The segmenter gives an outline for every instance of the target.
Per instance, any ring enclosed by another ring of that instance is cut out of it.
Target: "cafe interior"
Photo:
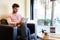
[[[12,11],[12,4],[16,3],[19,4],[20,8],[19,6],[18,12],[23,18],[25,20],[22,20],[26,22],[25,23],[29,29],[30,31],[29,39],[24,39],[27,40],[60,40],[60,10],[59,12],[60,8],[59,10],[60,6],[60,0],[0,0],[0,40],[21,40],[24,38],[20,39],[22,37],[17,34],[20,33],[16,30],[19,28],[15,25],[9,25],[6,19],[6,18]],[[24,32],[22,35],[25,34]]]

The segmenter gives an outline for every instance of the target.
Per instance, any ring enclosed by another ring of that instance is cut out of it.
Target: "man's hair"
[[[19,7],[19,5],[15,3],[12,5],[12,8],[17,7]]]

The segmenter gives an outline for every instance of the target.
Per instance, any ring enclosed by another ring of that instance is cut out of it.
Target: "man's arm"
[[[7,21],[9,25],[16,25],[18,23],[16,22],[12,22],[10,18],[7,18]]]
[[[10,18],[7,18],[7,21],[9,25],[18,25],[22,24],[22,18],[19,18],[21,19],[16,22],[12,22]]]
[[[23,18],[19,13],[18,16],[19,20],[17,21],[17,25],[23,24],[22,23]]]
[[[19,21],[17,21],[17,25],[18,25],[22,24],[22,20],[23,20],[21,17]]]

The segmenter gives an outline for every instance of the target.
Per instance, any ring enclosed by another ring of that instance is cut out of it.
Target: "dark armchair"
[[[0,25],[0,40],[13,40],[13,28],[11,26],[5,25]]]
[[[31,30],[30,31],[31,34],[35,33],[35,24],[31,23],[27,23],[27,27]]]
[[[13,34],[13,27],[5,26],[1,25],[3,26],[0,25],[0,32],[1,32],[0,36],[1,34],[0,39],[2,36],[2,40],[3,39],[9,40],[7,39],[12,40],[13,36],[12,38]],[[33,34],[35,33],[35,24],[31,23],[27,23],[28,28],[30,29],[30,33]],[[1,24],[8,25],[8,24],[6,19],[2,19],[0,20]],[[2,29],[1,30],[1,28],[2,28]],[[2,32],[2,30],[3,30],[3,31]]]
[[[9,25],[8,24],[6,19],[1,19],[0,22],[1,23],[0,26],[0,40],[17,40],[17,28],[15,26]]]

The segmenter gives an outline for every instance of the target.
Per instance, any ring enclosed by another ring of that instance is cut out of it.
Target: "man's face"
[[[13,9],[13,13],[17,13],[18,9],[18,7],[14,7]]]

